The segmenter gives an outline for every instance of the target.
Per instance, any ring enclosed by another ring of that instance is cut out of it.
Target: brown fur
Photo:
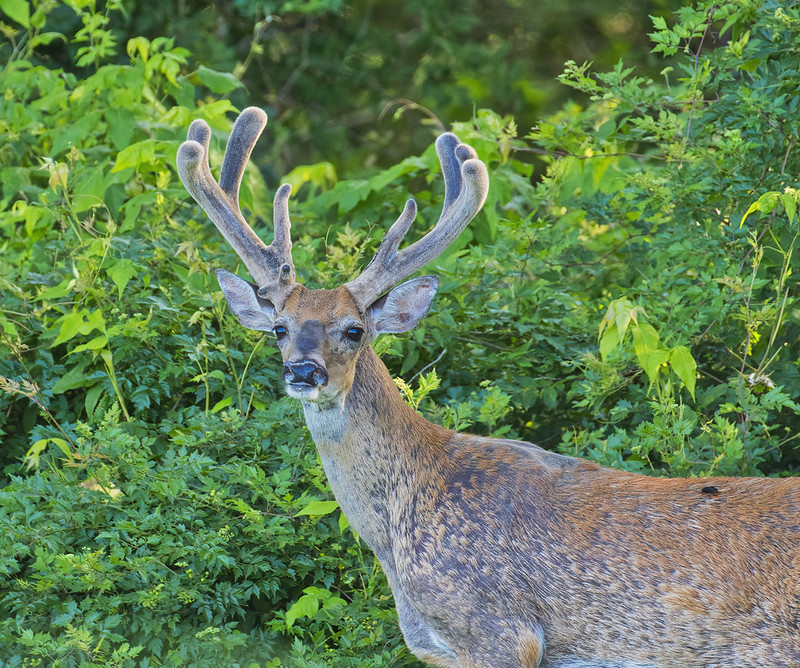
[[[585,461],[557,455],[528,444],[452,433],[429,423],[403,403],[380,359],[364,344],[353,359],[354,377],[342,407],[326,418],[341,424],[331,439],[320,425],[324,411],[306,404],[306,414],[335,493],[352,524],[376,551],[397,597],[421,619],[403,625],[408,642],[419,657],[441,666],[520,667],[546,666],[669,667],[800,666],[800,479],[661,479],[610,470]],[[438,656],[414,635],[415,623],[433,631],[454,656]],[[702,489],[716,486],[714,495]]]

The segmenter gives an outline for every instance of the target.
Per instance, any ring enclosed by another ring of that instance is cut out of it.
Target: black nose
[[[315,362],[309,361],[303,361],[295,363],[284,363],[283,372],[284,381],[288,384],[304,384],[313,387],[320,387],[324,385],[328,382],[328,375],[326,369]]]

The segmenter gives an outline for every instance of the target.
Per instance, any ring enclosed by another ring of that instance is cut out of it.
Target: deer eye
[[[287,332],[286,328],[282,326],[278,325],[280,326],[275,326],[273,330],[275,334],[277,340],[281,340],[282,339],[286,336]]]
[[[364,333],[363,329],[359,327],[351,327],[345,331],[345,336],[349,339],[354,342],[360,342],[361,339]]]

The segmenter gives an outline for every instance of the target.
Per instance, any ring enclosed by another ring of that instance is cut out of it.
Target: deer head
[[[358,277],[333,290],[313,290],[297,284],[292,260],[288,203],[292,186],[281,185],[274,198],[274,233],[272,245],[265,245],[244,219],[239,208],[238,195],[244,169],[255,144],[268,121],[265,112],[253,107],[244,110],[235,122],[226,149],[218,183],[211,176],[208,160],[210,128],[202,119],[192,123],[177,156],[178,171],[183,184],[208,215],[245,264],[255,283],[250,283],[225,270],[217,269],[217,277],[230,307],[242,325],[255,330],[274,331],[284,360],[283,374],[288,394],[305,401],[323,403],[342,402],[350,387],[358,354],[380,333],[399,333],[412,329],[428,311],[438,285],[437,276],[421,276],[396,285],[441,254],[479,211],[488,193],[488,174],[472,148],[462,143],[451,133],[442,134],[435,143],[445,182],[445,204],[437,224],[421,239],[400,251],[399,246],[416,216],[416,203],[411,199],[385,236],[374,258]]]

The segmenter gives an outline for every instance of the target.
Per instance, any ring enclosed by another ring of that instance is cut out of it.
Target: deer
[[[274,333],[283,362],[282,376],[287,394],[299,400],[332,490],[350,524],[375,553],[393,593],[400,627],[409,650],[424,663],[447,668],[719,668],[800,666],[800,478],[663,478],[616,470],[519,441],[457,433],[430,422],[404,402],[390,374],[370,345],[379,334],[408,332],[428,313],[439,283],[435,275],[408,278],[440,255],[482,208],[490,185],[487,169],[474,150],[447,132],[434,142],[446,188],[440,219],[420,240],[399,249],[417,213],[411,198],[359,276],[333,289],[310,289],[296,282],[291,252],[289,205],[291,185],[281,185],[274,198],[273,242],[267,247],[242,216],[238,201],[242,174],[268,118],[262,110],[251,106],[238,115],[227,143],[218,183],[211,174],[208,159],[211,130],[203,120],[193,120],[176,159],[182,183],[242,260],[254,283],[221,268],[215,272],[230,309],[243,327]]]

